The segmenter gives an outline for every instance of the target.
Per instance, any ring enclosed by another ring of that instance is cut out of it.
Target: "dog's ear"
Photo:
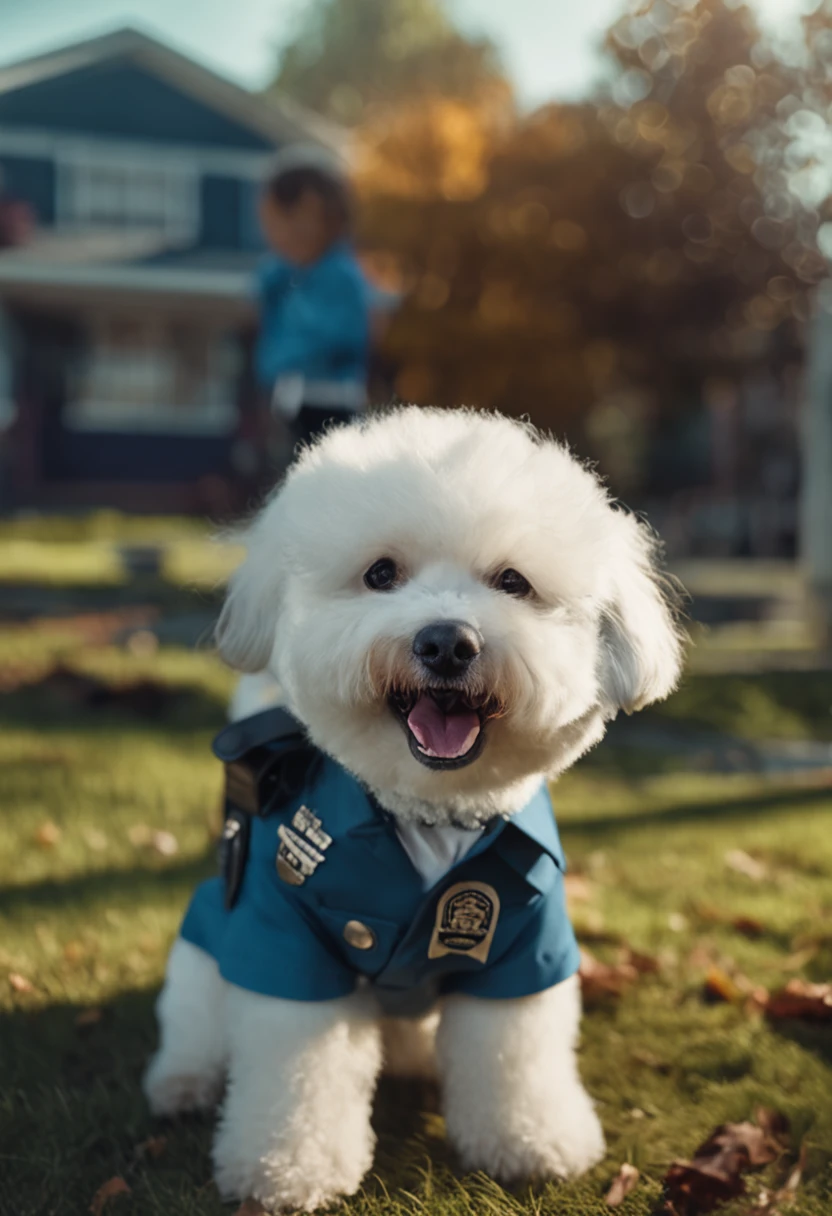
[[[243,539],[247,550],[246,558],[231,577],[223,606],[215,630],[215,640],[222,657],[229,666],[243,672],[258,672],[267,668],[274,646],[282,579],[280,573],[281,563],[269,544],[269,535],[275,536],[270,524],[275,513],[271,503],[255,521]]]
[[[629,713],[668,696],[678,682],[682,664],[684,635],[678,623],[680,597],[669,580],[661,576],[657,569],[657,542],[647,527],[623,511],[615,510],[617,536],[613,555],[609,598],[601,618],[601,684],[612,712],[622,708]]]

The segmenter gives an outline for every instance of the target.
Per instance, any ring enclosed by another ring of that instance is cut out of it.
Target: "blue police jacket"
[[[255,351],[255,369],[260,386],[270,391],[281,376],[300,375],[311,381],[353,381],[363,386],[366,381],[370,347],[369,330],[370,288],[350,246],[339,240],[315,262],[306,266],[296,266],[272,254],[264,259],[258,274],[257,287],[260,306],[260,329]]]
[[[399,840],[394,823],[353,776],[327,757],[299,793],[278,810],[253,820],[249,854],[237,901],[229,911],[224,905],[222,879],[209,879],[197,889],[183,922],[182,937],[214,956],[224,979],[235,985],[266,995],[302,1001],[320,1001],[348,995],[365,976],[388,1013],[416,1014],[442,994],[458,992],[486,998],[522,997],[548,988],[571,976],[578,968],[579,952],[565,906],[565,862],[548,792],[543,785],[523,809],[509,820],[494,820],[465,857],[427,892]]]

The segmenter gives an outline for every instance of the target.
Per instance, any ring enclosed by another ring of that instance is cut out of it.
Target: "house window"
[[[234,336],[155,319],[101,317],[92,322],[88,351],[70,379],[64,423],[71,430],[90,432],[120,432],[216,436],[232,434],[237,420],[237,388],[240,371],[240,351]]]
[[[118,159],[85,153],[68,155],[59,162],[58,221],[63,225],[85,228],[101,227],[154,230],[173,241],[186,242],[195,239],[198,229],[198,176],[188,166],[145,159]]]

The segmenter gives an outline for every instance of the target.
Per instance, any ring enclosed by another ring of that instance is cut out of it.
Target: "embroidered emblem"
[[[301,806],[293,816],[291,826],[282,824],[278,826],[277,833],[280,840],[276,861],[277,875],[286,883],[297,886],[302,884],[325,859],[325,851],[332,842],[332,838],[322,829],[321,821],[307,806]]]
[[[438,902],[435,923],[428,951],[428,958],[438,958],[448,954],[457,954],[486,962],[495,931],[500,909],[500,899],[494,888],[485,883],[471,881],[457,883],[444,892]]]

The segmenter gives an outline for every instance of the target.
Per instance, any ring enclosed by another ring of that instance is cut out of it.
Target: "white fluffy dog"
[[[233,579],[218,630],[221,653],[239,671],[271,673],[287,706],[329,766],[290,821],[279,814],[257,820],[240,907],[260,902],[256,916],[295,917],[297,940],[281,921],[276,946],[257,963],[268,980],[242,981],[255,932],[250,919],[222,955],[195,931],[175,943],[158,1007],[162,1043],[145,1080],[152,1109],[165,1114],[214,1103],[228,1083],[214,1153],[217,1182],[227,1197],[254,1196],[273,1210],[310,1209],[356,1191],[372,1160],[371,1103],[382,1063],[398,1074],[439,1070],[448,1135],[463,1165],[503,1180],[574,1176],[599,1160],[605,1150],[600,1124],[580,1080],[575,1056],[580,1013],[576,950],[563,909],[562,858],[542,787],[601,739],[609,719],[668,695],[680,674],[681,641],[647,528],[613,504],[595,476],[559,445],[519,422],[475,412],[404,408],[332,431],[303,453],[249,529],[247,558]],[[427,980],[435,1005],[410,1018],[383,1018],[376,988],[403,986],[405,973]],[[341,794],[327,800],[330,779],[362,806],[360,827],[340,828]],[[354,884],[342,900],[327,894],[335,881]],[[412,886],[415,913],[401,893]]]

